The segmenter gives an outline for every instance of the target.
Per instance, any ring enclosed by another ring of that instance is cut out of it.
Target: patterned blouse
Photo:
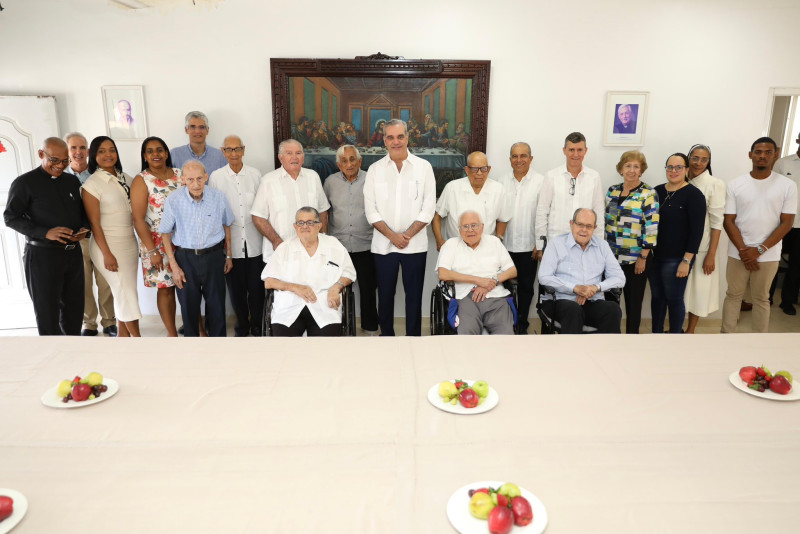
[[[606,239],[620,264],[627,264],[634,263],[643,249],[651,249],[656,246],[659,217],[659,204],[657,195],[654,189],[642,182],[639,186],[629,192],[628,196],[620,202],[623,187],[622,183],[610,187],[606,196],[606,202],[605,231]]]

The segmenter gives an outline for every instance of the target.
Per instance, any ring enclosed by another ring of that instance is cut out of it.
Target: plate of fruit
[[[497,481],[485,481],[469,484],[457,490],[450,498],[447,505],[447,515],[450,522],[461,534],[507,534],[512,532],[516,534],[540,534],[545,530],[548,520],[547,512],[542,502],[530,492],[512,483],[505,483]]]
[[[0,534],[5,534],[9,532],[20,522],[27,512],[28,504],[27,500],[24,495],[17,491],[0,487]]]
[[[436,384],[429,389],[427,397],[431,404],[444,411],[457,414],[478,414],[487,412],[497,406],[499,399],[498,393],[483,380],[476,381],[456,379]]]
[[[740,390],[752,395],[772,400],[785,401],[791,401],[800,400],[800,391],[793,387],[793,378],[791,373],[787,371],[779,371],[773,374],[766,366],[744,366],[737,372],[730,373],[729,380],[733,386]]]
[[[56,408],[74,408],[86,406],[98,403],[108,399],[118,392],[120,386],[115,380],[103,377],[100,373],[93,372],[83,377],[77,376],[70,380],[63,380],[57,385],[44,393],[40,401],[46,406]]]

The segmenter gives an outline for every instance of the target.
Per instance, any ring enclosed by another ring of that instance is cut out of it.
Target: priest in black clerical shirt
[[[77,177],[63,172],[69,163],[67,144],[56,136],[46,139],[38,153],[42,162],[41,166],[16,178],[10,186],[4,217],[7,226],[26,236],[27,240],[24,256],[25,278],[35,311],[39,335],[80,335],[84,301],[84,277],[82,253],[78,242],[88,236],[89,223],[83,208],[80,192],[81,184]]]

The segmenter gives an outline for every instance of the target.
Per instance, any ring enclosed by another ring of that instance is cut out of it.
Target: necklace
[[[669,202],[676,192],[680,191],[685,185],[685,183],[684,183],[677,189],[673,191],[669,191],[665,185],[665,189],[667,192],[667,194],[664,200],[663,204],[665,204],[669,203]]]

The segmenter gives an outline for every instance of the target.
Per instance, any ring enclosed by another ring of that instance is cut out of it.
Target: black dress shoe
[[[98,334],[98,330],[84,329],[81,332],[81,336],[95,336]]]
[[[182,324],[178,329],[178,334],[182,336],[183,334],[184,336],[184,328]]]
[[[112,326],[104,327],[104,333],[110,337],[117,337],[118,335],[118,329],[116,325],[110,325]]]
[[[259,327],[251,327],[250,332],[251,336],[256,337],[262,337],[262,329]]]
[[[798,313],[792,304],[781,304],[780,307],[784,313],[791,316],[794,316]]]

